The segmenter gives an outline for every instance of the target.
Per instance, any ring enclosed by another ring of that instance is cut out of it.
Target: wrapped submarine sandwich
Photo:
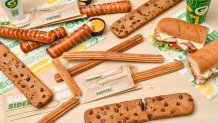
[[[194,78],[198,84],[202,84],[202,83],[206,82],[207,79],[213,76],[217,75],[218,71],[218,40],[217,40],[210,43],[198,51],[192,54],[187,56],[187,60],[191,68],[192,73]]]
[[[180,20],[172,18],[164,18],[158,22],[157,26],[155,29],[154,33],[154,37],[159,41],[167,43],[171,46],[187,51],[192,51],[194,52],[200,49],[204,46],[206,38],[207,38],[208,30],[208,28],[207,27],[194,24],[190,23]]]

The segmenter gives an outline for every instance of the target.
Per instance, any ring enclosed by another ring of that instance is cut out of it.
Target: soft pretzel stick
[[[47,32],[45,31],[33,30],[29,30],[13,28],[6,27],[0,26],[0,37],[7,38],[22,40],[29,40],[39,42],[46,43],[50,43],[54,41],[56,37],[55,33],[51,31]]]
[[[53,61],[52,61],[56,69],[63,79],[71,91],[75,96],[81,96],[82,94],[81,90],[80,89],[72,78],[67,70],[66,68],[65,70],[65,68],[58,59],[53,59]]]
[[[36,123],[51,123],[58,119],[60,117],[67,112],[79,104],[79,99],[76,97],[74,97],[68,100],[68,101],[64,103],[60,106],[45,116]]]
[[[108,3],[99,4],[95,5],[87,5],[89,6],[84,5],[80,6],[80,10],[81,14],[86,14],[88,16],[95,16],[107,14],[118,13],[129,12],[131,9],[131,2],[128,0],[124,1],[120,1]]]
[[[136,83],[150,79],[160,76],[174,72],[179,70],[185,67],[184,66],[184,65],[182,61],[178,61],[176,62],[172,62],[168,64],[163,65],[152,69],[137,73],[133,75],[132,76],[135,83]]]
[[[162,55],[154,54],[138,54],[124,53],[120,53],[104,51],[84,51],[82,52],[66,52],[63,54],[63,58],[67,60],[100,60],[105,60],[122,61],[134,62],[149,63],[162,63],[163,61],[163,57]]]
[[[46,44],[45,43],[32,41],[25,40],[21,40],[20,43],[21,50],[26,53],[30,52],[32,50],[42,46]],[[67,36],[67,33],[64,27],[61,27],[57,28],[53,30],[50,30],[56,34],[56,39],[58,39],[63,38]]]
[[[83,24],[79,29],[73,32],[73,33],[62,39],[56,43],[50,46],[50,47],[46,49],[47,53],[53,58],[59,57],[59,56],[63,54],[63,52],[66,52],[67,51],[78,43],[83,39],[92,33],[93,29],[92,25],[89,21],[87,24]]]
[[[120,44],[119,44],[108,50],[106,51],[115,52],[123,52],[129,49],[142,42],[143,42],[144,39],[142,35],[140,34],[138,34],[136,35]],[[74,76],[85,71],[94,67],[104,62],[106,60],[88,60],[70,68],[68,70],[71,76]],[[55,77],[56,81],[59,82],[63,81],[62,77],[58,74],[56,74]]]

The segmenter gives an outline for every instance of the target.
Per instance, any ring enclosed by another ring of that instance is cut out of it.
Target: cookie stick
[[[100,60],[104,60],[121,61],[135,62],[148,63],[162,63],[163,61],[163,57],[162,55],[154,54],[138,54],[124,53],[120,53],[104,51],[83,51],[81,52],[66,52],[63,54],[63,58],[67,60]]]
[[[115,52],[123,52],[129,49],[142,42],[143,42],[144,39],[142,35],[140,34],[138,34],[136,35],[131,38],[127,40],[122,43],[119,44],[108,50],[106,51]],[[94,67],[104,62],[106,60],[88,60],[70,68],[68,70],[71,76],[74,76],[85,71]],[[55,79],[58,83],[59,82],[63,81],[62,77],[58,74],[55,75]]]
[[[56,69],[59,73],[67,85],[71,91],[75,96],[82,96],[82,93],[80,89],[72,78],[68,72],[58,59],[53,59],[53,61],[52,61]]]
[[[1,48],[0,57],[0,71],[2,71],[8,78],[24,95],[32,104],[34,106],[38,108],[41,108],[50,102],[52,98],[52,93],[47,86],[42,83],[23,63],[4,45],[0,42],[0,50]]]
[[[131,10],[131,2],[128,0],[124,1],[120,1],[108,3],[99,4],[95,5],[87,5],[89,6],[84,5],[80,6],[80,10],[81,14],[85,14],[90,17],[91,16],[95,16],[107,14],[117,13],[128,12]]]
[[[34,49],[35,49],[44,45],[45,45],[45,43],[32,41],[22,40],[21,39],[20,44],[21,50],[25,53],[27,53]],[[67,33],[64,27],[61,27],[57,28],[53,30],[50,30],[56,34],[56,39],[58,39],[63,38],[67,36]]]
[[[152,69],[137,73],[133,75],[132,74],[133,80],[136,83],[140,82],[153,78],[167,74],[177,71],[185,67],[184,66],[184,65],[182,61],[181,60],[176,62],[171,62],[171,63],[160,66]]]
[[[91,22],[86,23],[88,24],[83,24],[79,29],[73,32],[73,33],[62,39],[56,43],[52,45],[48,48],[46,50],[49,55],[53,58],[59,57],[59,56],[63,54],[63,52],[66,52],[67,51],[78,43],[83,39],[92,33],[93,27],[91,23]]]
[[[79,104],[79,99],[76,97],[74,97],[68,100],[68,101],[63,103],[63,104],[56,109],[51,112],[38,121],[36,122],[39,123],[51,123],[58,119],[60,117],[67,112]]]
[[[120,38],[124,38],[125,37],[131,33],[144,25],[162,13],[171,7],[175,5],[182,0],[150,0],[148,1],[134,10],[130,12],[126,15],[113,23],[110,28],[113,33],[118,37]]]
[[[140,99],[133,100],[122,102],[107,105],[86,110],[84,114],[84,119],[85,123],[102,123],[100,122],[107,123],[143,123],[149,121],[167,118],[171,118],[180,116],[184,116],[191,115],[194,111],[195,107],[193,99],[190,94],[184,93],[174,93],[176,94],[162,95],[161,95],[153,97],[148,97],[144,99],[144,102]]]
[[[49,32],[36,30],[29,30],[13,28],[6,27],[0,26],[0,37],[13,39],[24,40],[30,40],[38,42],[46,43],[50,43],[54,41],[56,37],[55,33],[50,31]]]

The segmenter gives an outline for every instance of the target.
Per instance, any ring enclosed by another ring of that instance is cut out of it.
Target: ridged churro
[[[120,44],[119,44],[108,50],[106,51],[115,52],[123,52],[140,43],[143,42],[144,39],[142,35],[140,34],[138,34],[136,35]],[[105,61],[106,60],[88,60],[70,68],[68,70],[71,76],[74,76],[85,71],[98,65]],[[59,82],[63,81],[62,77],[58,74],[56,74],[55,77],[56,81]]]
[[[80,52],[67,52],[63,54],[63,58],[67,60],[104,60],[121,61],[135,62],[148,63],[162,63],[163,61],[164,60],[162,55],[154,54],[138,54],[124,53],[120,53],[104,51],[84,51]]]

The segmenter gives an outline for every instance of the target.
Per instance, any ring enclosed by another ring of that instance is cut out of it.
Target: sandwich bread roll
[[[180,48],[184,50],[188,50],[195,51],[200,49],[204,46],[206,38],[207,38],[208,29],[207,27],[194,24],[186,22],[182,20],[180,20],[173,18],[165,18],[161,20],[158,23],[154,33],[155,37],[157,40],[169,43],[172,46],[176,46],[174,47]]]
[[[209,77],[218,73],[218,68],[217,70],[218,62],[218,40],[217,40],[210,43],[198,51],[188,56],[187,55],[187,60],[189,63],[191,67],[193,72],[197,77],[197,78],[201,80],[205,80],[209,78]],[[204,81],[200,82],[203,83],[203,82]]]

